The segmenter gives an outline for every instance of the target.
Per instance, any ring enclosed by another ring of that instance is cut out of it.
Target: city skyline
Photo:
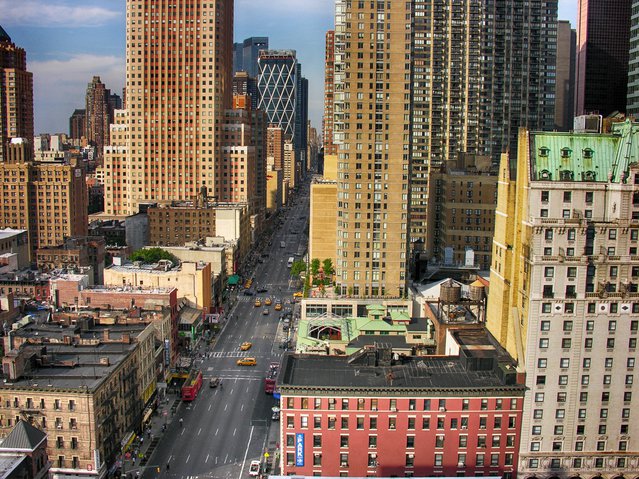
[[[15,43],[26,50],[28,70],[34,73],[34,113],[36,134],[68,132],[68,119],[75,109],[83,107],[86,84],[97,74],[111,91],[120,94],[125,81],[125,0],[115,0],[106,7],[100,0],[83,0],[83,6],[64,0],[26,0],[17,5],[11,0],[0,0],[0,22]],[[271,49],[295,49],[304,69],[304,75],[309,81],[309,118],[314,126],[320,129],[323,111],[324,69],[324,43],[326,31],[334,27],[334,0],[314,0],[301,3],[290,0],[276,0],[267,2],[263,0],[235,0],[234,42],[253,36],[269,36]],[[577,0],[559,0],[559,19],[568,19],[575,28]],[[290,30],[284,29],[281,25],[290,25]]]

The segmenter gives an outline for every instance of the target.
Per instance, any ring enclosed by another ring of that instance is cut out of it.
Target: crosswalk
[[[212,352],[211,355],[212,358],[235,358],[248,357],[252,357],[254,356],[250,354],[250,351],[233,351],[229,352]]]

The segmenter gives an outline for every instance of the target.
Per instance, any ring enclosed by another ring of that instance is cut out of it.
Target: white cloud
[[[0,0],[1,21],[4,26],[11,25],[26,26],[24,25],[51,27],[87,26],[91,27],[104,24],[115,18],[122,16],[122,12],[97,6],[77,5],[70,5],[63,3],[55,3],[51,0]]]
[[[34,80],[34,105],[35,127],[36,132],[41,133],[46,132],[51,133],[68,131],[68,119],[75,108],[84,108],[85,96],[87,85],[95,74],[100,76],[103,83],[114,93],[121,95],[125,79],[125,57],[111,56],[102,56],[86,54],[78,54],[67,58],[45,61],[33,61],[29,63],[29,70],[33,72]]]

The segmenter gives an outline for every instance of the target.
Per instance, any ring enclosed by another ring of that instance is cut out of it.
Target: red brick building
[[[489,476],[516,477],[524,386],[518,383],[512,360],[493,341],[485,342],[475,334],[459,333],[460,356],[395,359],[391,349],[381,346],[365,349],[351,356],[316,356],[288,354],[284,357],[278,381],[281,397],[280,450],[282,475],[371,477],[438,476]]]

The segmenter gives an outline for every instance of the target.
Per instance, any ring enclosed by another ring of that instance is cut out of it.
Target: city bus
[[[288,265],[288,268],[291,268],[294,262],[294,257],[292,256],[290,257],[289,257],[287,265]]]
[[[198,370],[194,370],[190,372],[190,373],[182,387],[181,392],[182,400],[186,402],[193,401],[196,397],[202,386],[202,372]]]

